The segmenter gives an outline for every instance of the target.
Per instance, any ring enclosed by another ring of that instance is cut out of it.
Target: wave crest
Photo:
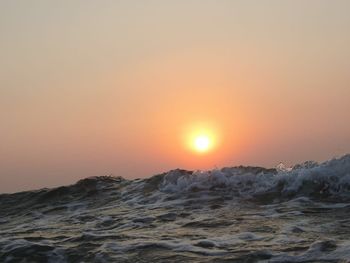
[[[288,198],[298,196],[303,196],[333,198],[350,199],[350,155],[348,154],[340,158],[331,160],[320,164],[310,161],[295,166],[291,169],[267,169],[259,167],[238,167],[218,169],[207,171],[199,171],[191,172],[180,170],[174,170],[165,174],[162,182],[159,186],[160,191],[167,193],[185,192],[209,190],[219,190],[230,191],[237,195],[245,197],[259,197]]]

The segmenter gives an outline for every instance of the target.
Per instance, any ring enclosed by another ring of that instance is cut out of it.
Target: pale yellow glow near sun
[[[194,143],[194,148],[199,152],[205,152],[209,150],[211,145],[211,141],[209,137],[205,135],[200,135],[196,137],[195,136]]]
[[[184,126],[183,135],[183,140],[186,147],[188,151],[194,152],[201,155],[205,154],[206,155],[216,150],[219,145],[220,139],[220,133],[215,123],[197,123]]]

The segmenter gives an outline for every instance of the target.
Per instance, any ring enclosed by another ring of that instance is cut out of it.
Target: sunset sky
[[[148,177],[174,168],[201,169],[239,165],[255,165],[272,167],[281,162],[289,165],[308,160],[321,161],[350,152],[350,1],[295,0],[287,1],[232,1],[226,0],[126,1],[15,1],[0,1],[0,192],[10,192],[70,184],[85,177],[111,174],[128,178]],[[203,151],[194,148],[197,136],[208,136],[211,146]]]

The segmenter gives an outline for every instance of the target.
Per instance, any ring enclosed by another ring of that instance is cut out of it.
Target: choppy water
[[[292,169],[267,169],[256,167],[238,167],[202,172],[175,170],[143,180],[128,180],[118,177],[102,177],[88,178],[70,186],[11,194],[0,195],[0,262],[350,262],[350,154],[341,158],[331,160],[321,164],[307,162]]]

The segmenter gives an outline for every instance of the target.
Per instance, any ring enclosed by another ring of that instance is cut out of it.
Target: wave
[[[159,190],[168,193],[202,191],[228,191],[237,196],[251,198],[260,198],[264,199],[279,198],[292,198],[298,196],[304,196],[318,198],[322,198],[346,200],[350,200],[350,153],[340,158],[336,158],[319,164],[311,161],[296,165],[292,168],[288,169],[269,169],[258,167],[239,167],[225,168],[206,171],[184,172],[180,170],[171,171],[164,175],[163,181],[160,183]]]
[[[255,201],[270,202],[289,199],[302,196],[323,199],[333,202],[350,201],[350,153],[342,157],[332,159],[323,163],[307,162],[300,164],[288,169],[280,165],[276,168],[271,169],[247,166],[229,167],[205,171],[190,171],[178,169],[144,179],[128,180],[121,177],[103,176],[83,179],[72,185],[55,188],[0,195],[0,210],[9,212],[20,209],[24,212],[35,207],[43,207],[48,203],[54,203],[58,210],[57,205],[82,202],[92,199],[95,206],[117,201],[126,202],[158,202],[180,198],[193,197],[193,194],[202,195],[224,195],[233,198],[242,198]]]
[[[190,171],[178,169],[144,179],[128,180],[121,177],[106,176],[85,178],[72,185],[54,188],[0,195],[0,262],[111,262],[135,262],[146,261],[163,262],[167,261],[196,262],[256,262],[260,261],[279,262],[342,262],[350,257],[349,229],[350,221],[348,217],[350,209],[350,154],[345,156],[320,163],[310,161],[288,168],[281,165],[272,169],[248,166],[229,167],[205,171]]]

